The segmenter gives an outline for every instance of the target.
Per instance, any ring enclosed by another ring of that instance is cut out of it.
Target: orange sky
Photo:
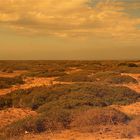
[[[0,59],[140,59],[140,0],[0,0],[0,43],[1,41],[0,50]]]

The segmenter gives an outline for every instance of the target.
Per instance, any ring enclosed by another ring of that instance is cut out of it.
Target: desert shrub
[[[111,78],[110,78],[106,80],[110,83],[117,84],[122,84],[133,83],[137,84],[139,82],[134,78],[130,76],[124,75],[122,76],[114,76]]]
[[[104,71],[102,72],[98,72],[94,75],[98,78],[103,78],[104,79],[108,77],[117,76],[121,74],[119,72],[109,71]]]
[[[18,76],[16,77],[10,78],[4,77],[0,77],[0,89],[12,87],[10,86],[18,84],[23,84],[24,82],[22,78],[23,77]]]
[[[6,108],[12,107],[12,99],[8,97],[0,97],[0,110]]]
[[[134,67],[138,67],[138,65],[134,63],[121,63],[117,65],[119,66],[123,66]]]
[[[62,76],[66,75],[65,70],[64,72],[61,68],[60,70],[42,70],[44,71],[40,70],[36,71],[32,71],[26,74],[26,76],[35,77],[55,77]]]
[[[65,129],[70,127],[70,124],[72,120],[72,112],[66,109],[60,108],[52,108],[54,109],[47,110],[41,113],[45,115],[43,116],[48,116],[46,117],[53,119],[51,120],[55,120],[55,122],[56,122],[60,125],[59,128],[61,125],[61,129]]]
[[[139,82],[138,81],[132,77],[127,75],[122,75],[118,72],[107,71],[105,72],[99,72],[94,75],[94,79],[99,79],[97,80],[103,82],[101,83],[105,83],[120,84],[135,83],[135,84]]]
[[[3,71],[1,72],[11,73],[15,72],[12,70],[14,69],[6,68],[1,70]]]
[[[119,72],[108,71],[104,71],[106,72],[97,72],[94,76],[95,79],[98,79],[98,81],[102,81],[102,83],[108,82],[110,78],[111,80],[113,77],[117,77],[121,75],[120,74]]]
[[[54,93],[53,95],[53,90],[52,90],[48,88],[43,87],[41,88],[33,88],[31,92],[25,96],[24,95],[21,99],[20,97],[21,100],[20,104],[24,106],[32,108],[34,110],[38,109],[38,107],[39,107],[46,103],[50,103],[49,102],[57,100],[59,98],[60,94],[58,92],[60,91],[56,91],[55,95]]]
[[[52,111],[52,110],[54,111],[63,109],[68,111],[72,111],[77,110],[85,109],[93,107],[102,107],[107,106],[106,102],[105,102],[102,100],[98,98],[98,99],[91,97],[93,96],[87,95],[86,95],[78,93],[72,93],[70,94],[69,92],[69,95],[62,96],[57,100],[50,102],[47,103],[39,107],[37,111],[40,113]]]
[[[82,71],[80,72],[73,73],[66,75],[62,76],[56,79],[59,81],[72,82],[94,82],[95,80],[95,78],[90,76],[90,73],[92,72],[88,71]]]
[[[83,130],[93,129],[95,128],[96,130],[96,126],[111,125],[116,125],[122,123],[126,123],[131,119],[128,116],[121,112],[117,110],[109,108],[104,108],[100,109],[90,109],[85,111],[79,112],[76,114],[74,116],[73,120],[71,124],[72,127],[79,128],[80,130],[85,129]]]
[[[38,117],[30,117],[32,116],[25,118],[21,120],[19,120],[7,126],[2,130],[4,130],[6,135],[9,136],[24,135],[25,133],[25,131],[30,132],[35,132],[37,133],[45,131],[45,119],[40,116]]]
[[[134,63],[130,63],[129,62],[128,67],[138,67],[138,65]]]
[[[24,135],[26,133],[24,132],[36,133],[40,133],[46,131],[52,132],[57,130],[61,130],[67,128],[70,124],[71,120],[70,115],[67,111],[61,110],[58,111],[50,112],[47,114],[41,114],[37,116],[30,116],[25,118],[21,120],[19,120],[9,125],[4,128],[3,129],[3,133],[7,136],[13,137],[14,136]]]
[[[50,87],[44,87],[34,88],[27,90],[21,90],[15,91],[9,94],[4,96],[10,98],[12,101],[12,105],[16,107],[29,107],[35,110],[46,104],[48,105],[47,108],[53,108],[56,106],[61,108],[70,109],[75,109],[87,106],[90,107],[100,107],[107,106],[113,104],[129,104],[138,101],[140,97],[140,95],[138,94],[134,91],[126,87],[118,86],[113,86],[97,84],[88,84],[80,83],[82,84],[62,85],[57,85]]]
[[[89,85],[85,85],[81,84],[83,85],[64,85],[67,86],[62,88],[64,88],[66,93],[64,94],[59,94],[59,98],[55,99],[57,100],[52,100],[49,102],[47,102],[39,107],[38,110],[39,113],[45,112],[51,110],[55,110],[64,109],[72,111],[73,110],[80,110],[86,108],[84,109],[95,107],[103,107],[114,104],[129,104],[139,100],[140,95],[126,87],[116,87],[108,86],[92,85],[94,84]],[[69,91],[67,93],[67,89],[68,87]],[[61,87],[60,85],[59,89]]]

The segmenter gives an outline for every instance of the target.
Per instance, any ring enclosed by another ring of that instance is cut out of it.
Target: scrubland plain
[[[75,140],[114,140],[118,139],[123,140],[132,139],[136,140],[140,139],[140,61],[0,61],[0,140]]]

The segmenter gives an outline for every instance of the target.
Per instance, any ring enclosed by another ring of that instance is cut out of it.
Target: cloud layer
[[[129,4],[126,5],[126,2],[119,0],[120,1],[112,0],[99,0],[96,2],[98,0],[38,0],[0,0],[0,28],[4,28],[9,29],[21,34],[34,35],[40,35],[60,37],[75,37],[79,38],[80,37],[87,38],[98,37],[105,38],[105,37],[121,39],[140,39],[140,16],[134,17],[127,11],[140,8],[139,2],[133,4],[133,6]]]

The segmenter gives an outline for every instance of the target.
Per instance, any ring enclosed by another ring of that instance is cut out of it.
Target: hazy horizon
[[[0,40],[1,44],[0,49],[0,60],[136,60],[140,59],[140,1],[136,0],[68,0],[70,1],[64,0],[60,1],[56,0],[0,0]]]

